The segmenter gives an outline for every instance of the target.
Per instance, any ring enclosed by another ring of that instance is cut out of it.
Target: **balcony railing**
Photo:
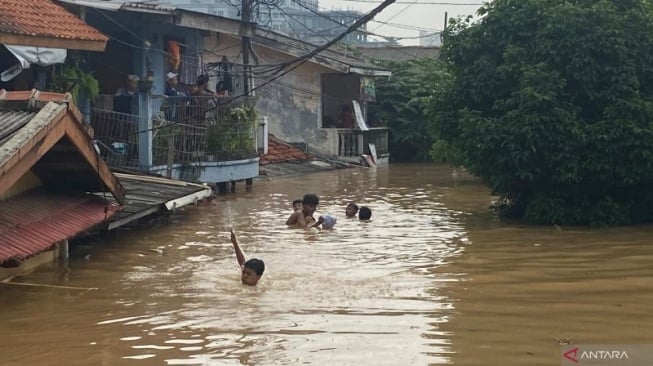
[[[127,114],[104,109],[94,108],[91,111],[91,125],[94,130],[94,137],[98,143],[102,155],[109,166],[116,167],[138,167],[138,124],[139,116],[131,114]]]
[[[153,112],[152,131],[152,166],[181,165],[198,162],[238,160],[257,157],[256,138],[255,134],[258,123],[253,107],[254,99],[242,98],[235,100],[228,98],[204,97],[175,97],[166,99],[158,112]],[[138,167],[139,131],[138,126],[139,116],[102,109],[92,109],[91,123],[95,131],[95,137],[103,155],[110,165],[116,167]]]
[[[338,129],[338,134],[339,144],[338,155],[346,157],[356,157],[365,154],[371,154],[370,145],[374,146],[377,156],[382,156],[388,154],[388,127],[375,127],[366,131],[349,129]]]

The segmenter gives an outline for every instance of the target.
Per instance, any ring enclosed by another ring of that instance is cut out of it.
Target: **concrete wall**
[[[335,71],[313,63],[306,63],[276,81],[263,88],[256,90],[257,106],[260,117],[267,116],[270,133],[287,142],[299,142],[306,143],[313,149],[326,153],[333,153],[333,146],[337,146],[337,142],[330,141],[328,129],[321,129],[322,101],[321,75]],[[217,36],[209,36],[204,39],[205,48],[209,50],[217,50],[212,54],[205,54],[205,62],[219,61],[224,54],[231,62],[241,62],[239,43],[239,39],[221,34]],[[259,63],[263,65],[275,64],[293,59],[293,57],[284,53],[254,44],[253,47]],[[254,85],[261,84],[266,78],[254,79]],[[251,63],[255,64],[255,59],[251,57]],[[216,81],[212,80],[212,86]]]

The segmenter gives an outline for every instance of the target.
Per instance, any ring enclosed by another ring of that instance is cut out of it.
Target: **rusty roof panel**
[[[46,250],[59,241],[71,238],[105,221],[116,213],[119,207],[116,203],[106,202],[99,197],[90,195],[78,196],[64,196],[47,194],[43,192],[32,193],[2,202],[0,206],[0,263],[11,259],[22,260],[38,253]],[[105,204],[108,210],[105,215]]]

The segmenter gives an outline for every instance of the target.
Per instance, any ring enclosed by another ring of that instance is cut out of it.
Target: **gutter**
[[[212,189],[208,186],[203,189],[199,191],[186,196],[181,197],[167,202],[164,205],[168,211],[173,211],[177,208],[185,206],[190,204],[194,204],[198,201],[211,197],[212,193]]]

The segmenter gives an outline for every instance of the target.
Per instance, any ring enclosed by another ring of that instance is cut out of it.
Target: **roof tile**
[[[285,162],[304,161],[312,159],[310,155],[295,147],[278,139],[272,135],[269,135],[268,146],[268,153],[260,157],[260,163],[261,165]]]
[[[49,0],[0,0],[0,33],[9,33],[23,35],[94,41],[108,41],[107,37],[59,5]]]

